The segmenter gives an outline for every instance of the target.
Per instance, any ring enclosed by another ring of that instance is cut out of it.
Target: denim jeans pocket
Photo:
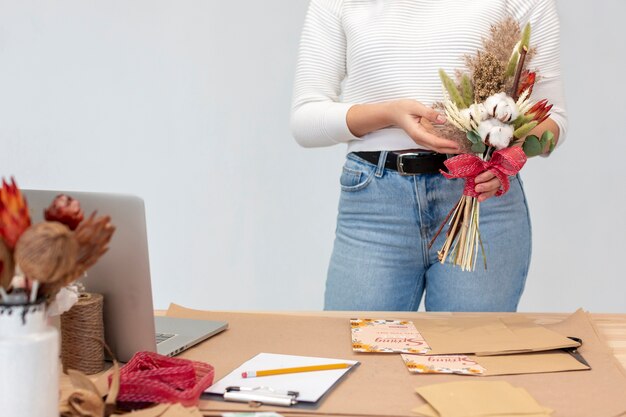
[[[351,192],[358,191],[366,187],[372,180],[374,176],[376,167],[370,164],[358,161],[355,159],[348,157],[342,169],[342,173],[340,179],[341,190]]]

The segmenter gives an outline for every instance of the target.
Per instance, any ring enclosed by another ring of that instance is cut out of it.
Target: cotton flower
[[[482,121],[488,119],[489,115],[484,105],[482,104],[474,104],[467,108],[460,110],[460,113],[463,118],[471,120],[478,124]]]
[[[507,96],[505,92],[500,92],[489,97],[485,100],[484,105],[488,114],[491,116],[496,118],[502,122],[510,122],[519,116],[519,111],[515,102],[511,97]]]
[[[502,122],[494,118],[493,118],[482,121],[478,127],[478,132],[482,140],[486,145],[495,147],[498,150],[505,148],[508,146],[513,136],[514,131],[513,126]]]

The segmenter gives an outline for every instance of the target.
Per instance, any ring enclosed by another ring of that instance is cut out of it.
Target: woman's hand
[[[437,124],[444,124],[446,121],[446,117],[434,109],[428,107],[417,101],[405,99],[389,102],[389,106],[390,118],[393,124],[403,129],[417,144],[434,151],[443,154],[454,154],[459,153],[459,146],[455,141],[443,138],[438,136],[432,132],[430,123]]]
[[[433,109],[428,107],[417,101],[408,99],[402,99],[382,103],[358,104],[351,107],[348,112],[346,118],[349,129],[355,136],[359,137],[376,130],[394,126],[401,128],[420,146],[442,154],[454,154],[459,153],[459,145],[454,141],[440,137],[433,133],[429,127],[429,122],[435,124],[442,124],[446,121],[445,116]]]
[[[499,179],[490,171],[485,171],[477,176],[475,179],[475,190],[478,194],[479,192],[478,201],[482,202],[494,196],[501,187],[501,183]]]

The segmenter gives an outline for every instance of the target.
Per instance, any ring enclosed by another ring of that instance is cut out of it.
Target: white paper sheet
[[[251,388],[264,387],[269,387],[275,390],[288,391],[295,391],[299,392],[298,401],[311,402],[317,402],[321,396],[333,386],[342,376],[356,365],[359,361],[337,359],[310,357],[265,353],[261,353],[246,362],[206,390],[205,392],[215,394],[224,394],[226,388],[231,386]],[[328,364],[336,363],[350,363],[353,367],[341,369],[296,373],[250,378],[241,378],[241,372],[295,367]]]

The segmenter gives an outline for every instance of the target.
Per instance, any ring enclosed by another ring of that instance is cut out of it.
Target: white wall
[[[626,129],[623,116],[626,112],[626,89],[621,68],[625,66],[623,19],[626,9],[624,0],[558,0],[562,33],[562,66],[564,74],[569,115],[569,134],[566,144],[548,160],[535,160],[524,168],[526,190],[532,215],[534,239],[532,266],[520,309],[548,311],[571,310],[579,306],[595,311],[626,312],[626,275],[624,271],[624,261],[626,257],[625,181]]]
[[[14,175],[22,187],[135,193],[146,200],[155,306],[164,308],[170,300],[192,307],[214,309],[321,309],[327,261],[332,247],[338,192],[337,178],[345,150],[341,147],[313,150],[300,149],[291,138],[288,127],[291,87],[300,29],[308,1],[304,0],[172,1],[125,0],[0,0],[0,175]],[[563,34],[563,63],[570,116],[569,142],[549,159],[535,159],[524,169],[526,188],[531,207],[535,240],[532,266],[521,310],[570,311],[582,305],[593,311],[626,312],[626,281],[621,270],[624,249],[623,182],[626,176],[619,161],[626,152],[625,129],[620,124],[626,93],[621,75],[624,62],[613,40],[624,38],[619,30],[626,7],[621,0],[581,1],[559,0]]]

